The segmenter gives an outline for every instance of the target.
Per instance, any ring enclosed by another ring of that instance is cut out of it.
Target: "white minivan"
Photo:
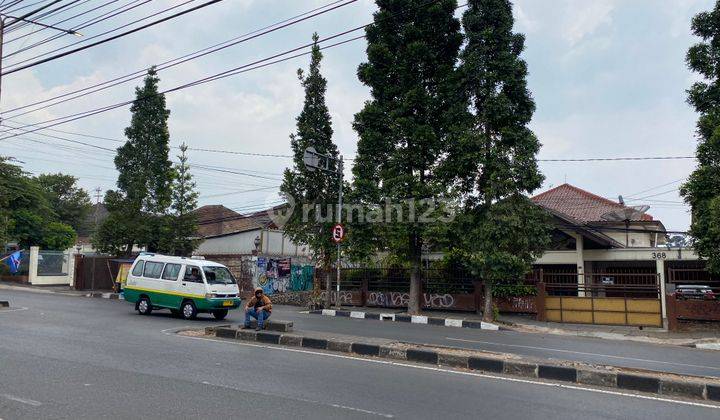
[[[229,310],[238,308],[241,303],[238,285],[227,267],[211,261],[146,253],[143,253],[135,260],[127,277],[127,282],[124,288],[124,296],[126,301],[134,303],[137,311],[143,315],[148,315],[155,309],[169,309],[175,315],[179,315],[186,319],[193,319],[200,313],[212,313],[216,319],[225,319]]]

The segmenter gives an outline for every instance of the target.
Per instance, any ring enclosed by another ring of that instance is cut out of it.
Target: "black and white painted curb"
[[[369,319],[382,321],[403,322],[419,324],[436,325],[450,327],[470,328],[496,331],[500,329],[498,325],[481,321],[466,320],[460,319],[420,316],[404,314],[355,311],[348,311],[323,309],[324,310],[312,310],[309,314],[316,314],[328,316],[345,317],[361,319]]]
[[[80,296],[98,298],[111,299],[116,300],[121,299],[121,296],[117,293],[108,293],[90,292],[92,293],[87,293]]]
[[[527,378],[542,379],[642,392],[660,395],[720,402],[720,382],[700,377],[667,375],[659,372],[637,371],[620,368],[602,369],[589,365],[575,363],[567,365],[551,360],[539,362],[534,359],[506,359],[501,357],[479,353],[475,356],[461,355],[452,351],[414,345],[387,345],[358,341],[359,337],[345,338],[325,338],[317,336],[266,331],[259,332],[227,327],[214,327],[206,330],[206,333],[214,333],[217,337],[270,344],[355,354],[361,356],[368,356],[466,369],[488,373],[503,374]]]

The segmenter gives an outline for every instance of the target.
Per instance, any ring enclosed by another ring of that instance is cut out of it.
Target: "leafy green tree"
[[[51,222],[45,226],[43,234],[43,239],[40,244],[41,248],[52,250],[65,250],[73,246],[77,240],[77,235],[75,230],[69,225],[59,222]]]
[[[197,215],[193,212],[197,206],[198,194],[195,189],[196,185],[190,172],[187,153],[188,147],[184,142],[180,147],[179,163],[174,166],[176,174],[173,181],[171,213],[166,217],[167,229],[168,233],[161,242],[161,251],[168,254],[182,256],[189,256],[196,249],[200,242],[196,237],[197,223]]]
[[[317,43],[318,35],[314,33],[310,65],[307,75],[299,68],[298,76],[305,92],[305,99],[303,108],[297,119],[297,131],[290,136],[293,153],[293,167],[285,170],[283,183],[280,189],[282,195],[286,200],[294,202],[296,206],[283,227],[287,235],[295,242],[309,245],[318,264],[326,270],[326,290],[330,290],[331,279],[330,270],[336,245],[331,241],[331,229],[334,223],[333,211],[328,211],[328,204],[332,208],[338,197],[338,178],[329,173],[317,170],[312,172],[306,168],[303,159],[306,148],[312,146],[319,153],[338,158],[338,149],[332,140],[333,132],[330,115],[325,99],[327,82],[320,72],[320,65],[323,56]],[[331,160],[328,167],[332,171],[337,171],[337,162]],[[330,306],[330,293],[326,294],[326,305]]]
[[[93,208],[88,193],[83,189],[76,186],[77,178],[73,176],[58,173],[56,174],[43,174],[35,178],[35,180],[43,190],[48,200],[51,207],[56,214],[60,222],[69,225],[77,232],[86,232],[88,227],[86,226],[87,218]]]
[[[692,220],[690,230],[693,245],[698,254],[708,260],[708,269],[715,274],[720,274],[720,63],[717,58],[720,54],[720,2],[717,2],[713,10],[697,14],[692,20],[692,32],[703,40],[689,49],[686,59],[689,68],[703,76],[704,80],[694,83],[688,91],[688,101],[700,115],[697,125],[698,144],[696,151],[698,165],[681,189],[681,194],[692,209]]]
[[[128,141],[120,147],[114,161],[119,174],[116,191],[108,191],[104,200],[110,214],[94,237],[94,242],[97,248],[106,252],[130,253],[134,244],[147,247],[150,252],[158,250],[162,237],[166,232],[166,216],[172,200],[172,182],[174,171],[169,156],[169,132],[167,122],[170,112],[166,107],[165,96],[159,93],[158,85],[159,79],[153,67],[148,71],[143,86],[136,88],[136,99],[131,107],[132,116],[130,126],[124,131]]]
[[[423,244],[427,239],[433,223],[422,222],[418,216],[432,209],[432,204],[421,200],[443,199],[448,189],[436,170],[456,129],[463,103],[458,97],[456,63],[462,40],[459,21],[453,16],[458,3],[453,0],[430,2],[423,0],[376,0],[378,8],[374,15],[374,24],[366,28],[368,62],[359,65],[358,75],[361,82],[370,87],[372,97],[355,117],[354,126],[359,135],[358,149],[353,169],[355,198],[371,212],[379,207],[402,206],[403,222],[394,210],[390,220],[384,216],[384,223],[366,223],[364,229],[384,251],[397,255],[411,270],[409,312],[416,313],[420,310],[421,262]]]
[[[10,163],[8,158],[0,158],[0,241],[4,243],[11,240],[16,241],[23,249],[32,246],[40,246],[41,248],[63,250],[68,248],[74,244],[76,235],[71,226],[61,223],[53,210],[47,194],[41,185],[19,167]]]
[[[524,36],[513,32],[512,6],[509,0],[470,0],[462,19],[467,41],[461,55],[460,69],[463,79],[463,91],[468,95],[470,116],[466,133],[451,147],[445,170],[455,181],[456,188],[463,196],[469,218],[465,219],[464,236],[457,243],[457,247],[467,254],[466,260],[470,268],[485,284],[485,297],[483,317],[488,320],[493,316],[492,303],[493,285],[522,278],[549,242],[549,229],[545,213],[527,199],[525,195],[540,187],[544,178],[538,168],[536,156],[541,143],[527,126],[536,107],[526,84],[527,64],[519,57],[524,48]]]

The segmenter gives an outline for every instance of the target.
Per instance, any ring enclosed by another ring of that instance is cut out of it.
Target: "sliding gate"
[[[545,285],[546,295],[544,299],[546,320],[554,322],[593,324],[641,326],[663,327],[659,283],[654,284],[594,284],[558,283]]]

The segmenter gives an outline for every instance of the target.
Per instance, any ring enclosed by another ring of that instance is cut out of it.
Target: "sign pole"
[[[337,214],[337,223],[342,224],[342,209],[343,189],[344,171],[342,154],[339,158],[338,168],[339,186],[339,190]],[[336,293],[336,308],[341,309],[340,294],[341,268],[341,245],[339,240],[337,243],[337,259],[336,266],[337,264]]]

